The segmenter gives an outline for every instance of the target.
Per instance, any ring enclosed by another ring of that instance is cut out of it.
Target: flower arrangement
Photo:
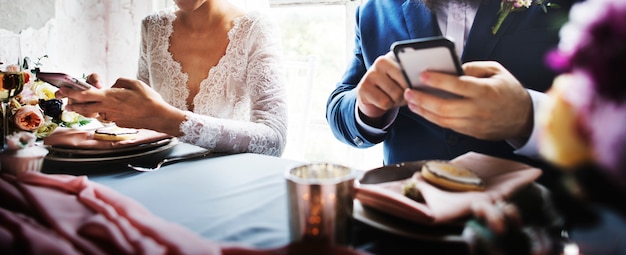
[[[525,10],[529,8],[533,5],[540,5],[544,12],[547,12],[547,7],[558,7],[558,5],[550,3],[546,3],[542,0],[501,0],[500,8],[498,12],[499,16],[497,21],[495,25],[493,26],[492,30],[492,34],[496,34],[504,21],[510,13],[515,12],[521,11]]]
[[[548,56],[548,61],[552,67],[563,73],[555,81],[552,88],[548,93],[551,100],[541,109],[539,122],[542,135],[539,144],[540,152],[546,159],[564,169],[573,170],[585,165],[592,165],[601,169],[615,181],[626,186],[626,77],[623,73],[626,69],[626,1],[594,0],[580,3],[574,6],[570,12],[570,19],[561,30],[561,41],[558,49]]]
[[[50,134],[59,126],[66,127],[77,127],[85,125],[91,122],[91,119],[83,117],[83,116],[74,112],[64,110],[64,101],[55,98],[56,87],[37,79],[31,79],[29,72],[35,75],[39,72],[40,62],[42,58],[47,58],[47,55],[38,59],[35,64],[35,68],[29,71],[28,66],[29,61],[26,57],[24,63],[25,75],[25,82],[23,90],[9,102],[10,106],[9,118],[12,122],[10,128],[10,133],[17,132],[31,132],[38,138],[42,138]],[[17,68],[9,66],[9,68]]]
[[[515,197],[519,198],[515,208],[495,205],[481,207],[477,206],[475,213],[481,220],[470,221],[468,226],[479,237],[473,249],[481,254],[605,254],[608,249],[615,253],[624,253],[623,239],[588,238],[624,234],[623,229],[613,227],[623,223],[626,216],[626,206],[623,201],[626,196],[626,74],[626,1],[616,0],[588,0],[575,4],[570,11],[569,20],[561,29],[559,47],[548,55],[548,63],[559,73],[537,113],[538,147],[541,157],[564,172],[550,187],[550,192],[528,192],[532,189],[522,190],[509,199],[515,202]],[[570,240],[568,232],[575,233]],[[543,197],[550,193],[548,201]],[[494,226],[499,226],[500,231],[496,231]]]

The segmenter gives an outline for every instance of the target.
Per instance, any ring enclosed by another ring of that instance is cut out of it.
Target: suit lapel
[[[441,35],[441,30],[439,29],[437,21],[435,15],[420,1],[410,0],[406,0],[402,6],[403,13],[405,22],[407,26],[407,32],[410,36],[410,38],[415,38],[430,37],[434,36]]]
[[[476,60],[484,60],[488,58],[495,47],[499,42],[501,37],[505,32],[512,21],[517,15],[509,15],[502,24],[497,34],[493,35],[491,31],[493,26],[496,24],[501,0],[486,0],[479,7],[473,24],[468,37],[462,58],[462,62],[466,62]]]

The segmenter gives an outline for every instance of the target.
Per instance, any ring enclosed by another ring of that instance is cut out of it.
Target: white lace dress
[[[174,9],[165,9],[144,18],[142,26],[142,41],[138,71],[138,79],[148,84],[161,94],[166,102],[180,109],[187,111],[187,120],[180,125],[180,129],[184,134],[179,140],[220,152],[250,152],[277,156],[281,156],[286,143],[287,115],[286,96],[281,67],[278,29],[262,13],[251,12],[234,20],[234,26],[228,33],[229,41],[225,55],[220,59],[218,64],[210,70],[207,78],[201,82],[199,91],[193,100],[194,112],[188,110],[186,103],[189,93],[186,84],[188,78],[169,51],[169,38],[173,31]]]

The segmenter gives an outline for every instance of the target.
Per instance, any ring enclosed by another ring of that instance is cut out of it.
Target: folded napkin
[[[516,162],[471,152],[453,159],[452,162],[471,170],[485,182],[487,188],[483,191],[456,192],[444,190],[430,184],[420,177],[421,162],[416,162],[383,167],[378,169],[370,170],[379,172],[366,173],[365,179],[368,174],[380,174],[380,182],[372,181],[361,183],[357,186],[356,198],[365,206],[374,208],[404,219],[424,224],[437,224],[450,223],[471,215],[471,204],[481,200],[486,201],[504,200],[511,196],[518,189],[535,181],[541,174],[541,170]],[[421,192],[424,199],[423,203],[412,200],[402,194],[402,186],[409,178],[414,178],[417,182],[416,186]],[[397,170],[407,171],[406,166],[411,166],[410,172],[416,172],[414,177],[390,180],[389,174],[385,172]]]
[[[77,149],[92,149],[96,150],[98,149],[103,150],[125,148],[153,142],[168,138],[172,137],[166,134],[146,129],[139,129],[136,138],[122,141],[111,141],[97,140],[93,138],[94,130],[83,130],[61,127],[59,127],[51,134],[43,139],[44,144],[55,147]]]

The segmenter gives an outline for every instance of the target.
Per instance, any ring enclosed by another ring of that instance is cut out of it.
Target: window
[[[269,0],[270,7],[268,11],[280,27],[281,31],[288,97],[289,117],[288,142],[283,157],[304,161],[324,161],[337,163],[359,169],[371,169],[382,165],[382,145],[367,149],[356,149],[340,142],[334,137],[325,119],[325,108],[328,97],[345,70],[346,64],[350,59],[353,48],[354,15],[356,7],[362,1],[334,0]],[[153,0],[156,7],[172,6],[173,2],[165,0]],[[259,0],[236,0],[241,3]]]
[[[353,48],[354,10],[358,3],[354,1],[336,0],[317,1],[297,0],[271,0],[270,14],[280,26],[286,67],[289,105],[289,117],[288,144],[283,157],[309,161],[325,161],[334,162],[360,169],[369,169],[382,165],[382,150],[380,146],[368,149],[356,149],[340,142],[334,137],[325,118],[325,108],[327,99],[344,72]]]

